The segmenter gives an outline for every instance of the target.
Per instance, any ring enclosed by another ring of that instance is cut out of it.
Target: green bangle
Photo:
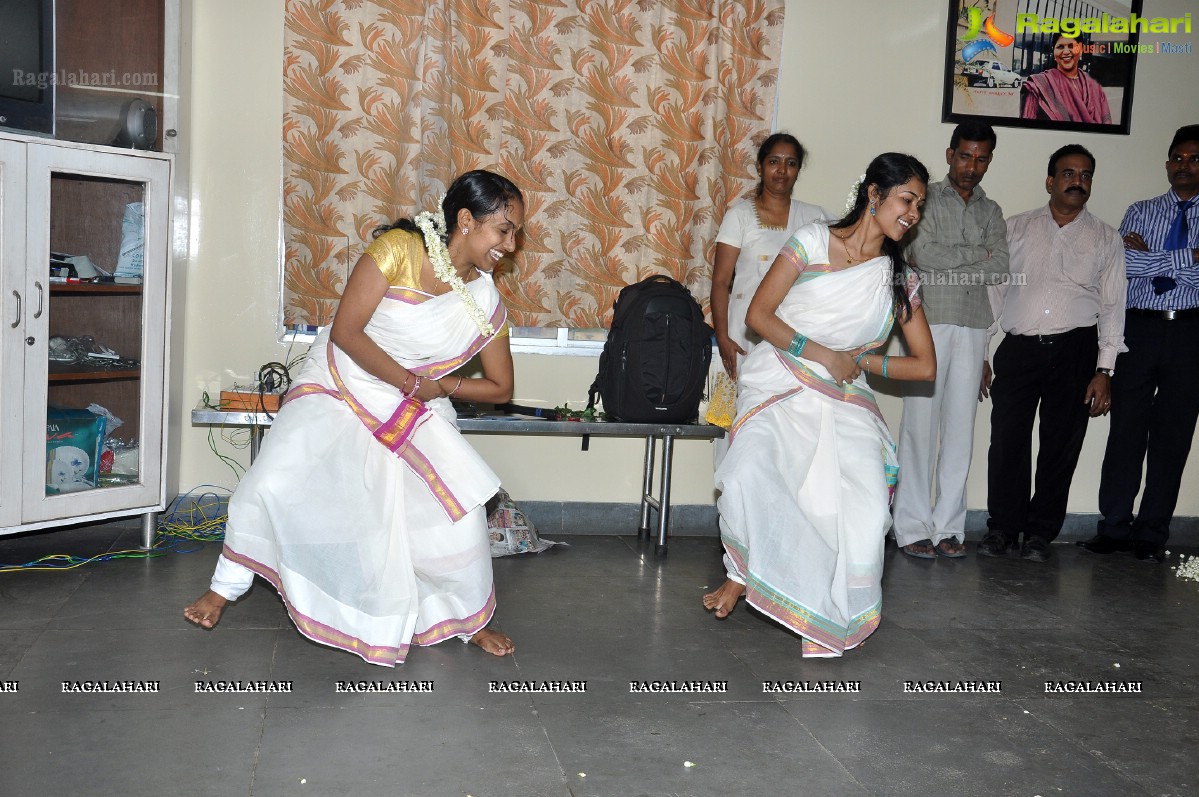
[[[863,359],[869,354],[869,351],[864,351],[857,355],[854,359],[855,363],[860,367]]]
[[[788,348],[788,353],[794,357],[799,358],[808,340],[805,336],[797,332],[794,336]]]
[[[882,366],[881,375],[884,379],[888,377],[888,366],[889,356],[884,356]]]

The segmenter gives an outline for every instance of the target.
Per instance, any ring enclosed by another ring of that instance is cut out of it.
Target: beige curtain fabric
[[[715,233],[727,204],[756,185],[755,145],[770,131],[784,14],[783,0],[374,0],[287,0],[284,83],[284,323],[328,324],[349,270],[380,224],[433,207],[454,175],[472,168],[492,168],[513,180],[527,196],[523,244],[498,281],[514,326],[598,327],[609,324],[612,304],[621,287],[658,272],[682,281],[706,306]]]

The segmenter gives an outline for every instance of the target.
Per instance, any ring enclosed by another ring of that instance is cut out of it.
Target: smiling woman
[[[207,629],[217,624],[227,604],[247,592],[256,573],[278,589],[298,630],[312,640],[352,652],[372,663],[388,666],[403,662],[412,644],[427,645],[458,636],[497,656],[515,650],[509,637],[488,627],[495,605],[484,504],[498,489],[499,479],[458,432],[450,397],[499,404],[512,398],[513,372],[505,310],[490,275],[501,258],[513,252],[524,220],[524,198],[514,184],[502,176],[482,170],[465,173],[452,183],[438,210],[385,227],[353,268],[331,328],[321,331],[274,421],[272,433],[231,499],[224,549],[208,591],[183,611],[188,620]],[[477,355],[484,375],[467,378],[455,372]]]
[[[719,619],[727,616],[742,596],[754,607],[803,637],[803,656],[832,657],[860,644],[878,625],[881,607],[882,551],[890,521],[889,503],[896,476],[894,445],[865,377],[867,372],[895,379],[932,380],[937,361],[915,281],[904,260],[901,242],[920,218],[928,179],[927,169],[911,156],[886,152],[869,164],[849,215],[832,225],[810,224],[797,230],[774,261],[750,305],[746,321],[765,341],[747,355],[742,366],[730,449],[715,473],[727,581],[702,601]],[[886,341],[897,319],[911,355],[903,357],[880,356],[871,352]]]
[[[1111,115],[1107,99],[1102,86],[1088,74],[1080,69],[1080,59],[1084,49],[1077,39],[1059,33],[1053,40],[1052,50],[1054,67],[1031,76],[1022,89],[1022,118],[1061,122],[1067,121],[1094,124],[1111,124]]]

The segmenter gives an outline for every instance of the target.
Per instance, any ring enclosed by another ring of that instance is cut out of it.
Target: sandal
[[[904,553],[915,558],[924,559],[935,559],[937,555],[934,549],[932,541],[926,538],[904,546],[901,549]]]
[[[935,547],[936,554],[948,558],[964,558],[966,555],[965,545],[954,538],[947,538],[940,541]]]

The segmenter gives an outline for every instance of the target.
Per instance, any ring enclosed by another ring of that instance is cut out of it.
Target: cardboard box
[[[221,390],[219,407],[223,410],[242,410],[250,412],[265,412],[276,413],[280,408],[283,394],[276,392],[264,392],[260,394],[256,391],[241,389]]]

